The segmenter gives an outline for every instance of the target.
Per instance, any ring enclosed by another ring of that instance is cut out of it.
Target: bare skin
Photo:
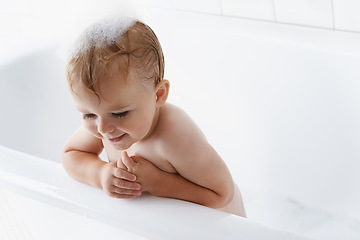
[[[63,152],[63,164],[68,173],[77,180],[102,189],[110,196],[123,199],[134,198],[146,192],[156,196],[167,197],[185,200],[245,217],[245,213],[240,193],[234,183],[230,173],[224,162],[208,142],[196,124],[179,108],[166,102],[169,90],[169,84],[168,80],[163,80],[155,86],[140,81],[135,74],[131,71],[126,81],[118,79],[116,74],[104,84],[100,85],[101,95],[100,99],[94,94],[86,90],[80,83],[73,87],[74,92],[72,96],[78,109],[83,113],[83,123],[65,144]],[[107,152],[109,163],[100,160],[99,155],[103,149]]]

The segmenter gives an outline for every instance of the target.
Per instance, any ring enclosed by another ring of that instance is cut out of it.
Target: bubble
[[[115,42],[116,39],[121,36],[130,28],[137,22],[137,19],[129,17],[114,17],[110,18],[106,18],[94,23],[84,30],[84,31],[70,49],[69,54],[69,59],[75,58],[83,52],[87,51],[91,48],[99,46],[103,44],[110,45]]]

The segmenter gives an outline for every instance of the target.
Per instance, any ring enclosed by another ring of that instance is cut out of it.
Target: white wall
[[[108,0],[63,0],[59,1],[47,0],[0,0],[0,56],[11,54],[15,48],[20,48],[24,40],[40,44],[54,38],[60,40],[74,35],[91,22],[110,13],[124,12],[140,16],[147,14],[152,14],[153,10],[159,9],[166,10],[188,11],[201,15],[206,14],[224,16],[232,18],[243,18],[255,20],[274,22],[281,24],[300,25],[315,28],[324,28],[339,31],[348,31],[360,33],[360,1],[354,0],[232,0]],[[2,56],[0,63],[5,60]]]
[[[174,9],[182,11],[190,11],[205,14],[212,14],[269,21],[282,23],[302,25],[340,30],[360,32],[360,2],[356,0],[250,0],[135,0],[131,1],[127,0],[116,0],[92,1],[78,0],[72,1],[68,0],[58,1],[32,0],[0,0],[0,18],[6,21],[1,21],[0,26],[2,30],[0,35],[11,35],[26,31],[26,25],[33,23],[37,21],[45,20],[50,24],[59,19],[64,22],[79,21],[78,17],[88,14],[95,15],[101,14],[105,10],[123,6],[125,4],[135,6]],[[25,21],[32,17],[36,17],[30,22]]]
[[[243,18],[258,21],[265,21],[297,26],[306,26],[311,28],[326,29],[337,31],[348,31],[360,34],[360,1],[356,0],[232,0],[100,0],[61,0],[56,1],[50,0],[0,0],[0,63],[6,61],[5,56],[11,56],[15,50],[21,49],[24,41],[40,44],[56,39],[60,41],[71,38],[91,22],[109,14],[122,12],[140,17],[151,14],[155,15],[154,10],[169,10],[195,13],[200,16],[207,15],[216,15],[231,18]]]
[[[316,28],[324,28],[345,31],[351,31],[360,32],[360,1],[356,0],[242,0],[131,0],[105,0],[101,1],[97,0],[90,1],[82,0],[64,0],[60,1],[32,0],[0,0],[0,41],[5,44],[14,42],[19,37],[31,40],[37,40],[56,35],[69,34],[69,26],[81,26],[91,18],[96,18],[110,12],[122,11],[120,9],[137,9],[133,11],[151,11],[151,9],[157,8],[196,12],[200,14],[206,14],[219,15],[290,24],[310,26]],[[0,47],[0,52],[6,48],[3,43]]]

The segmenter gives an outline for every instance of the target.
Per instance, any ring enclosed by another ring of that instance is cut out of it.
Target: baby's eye
[[[126,112],[112,113],[112,114],[114,117],[119,118],[124,118],[128,113],[128,111],[124,111]]]
[[[95,115],[93,114],[83,114],[83,119],[90,119],[95,118]]]

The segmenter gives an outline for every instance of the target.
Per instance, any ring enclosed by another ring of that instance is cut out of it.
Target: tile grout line
[[[353,30],[339,29],[334,28],[334,26],[330,27],[325,27],[310,25],[293,23],[281,22],[276,19],[273,21],[266,20],[262,19],[247,17],[235,16],[231,15],[227,15],[215,13],[203,12],[195,10],[187,10],[171,8],[160,8],[160,9],[176,11],[177,12],[185,12],[195,14],[224,17],[230,18],[234,18],[246,20],[261,22],[264,22],[273,23],[285,25],[292,26],[304,27],[313,29],[326,30],[330,30],[355,34],[360,34],[360,31]],[[274,1],[276,0],[271,0]],[[274,8],[275,10],[275,5]]]
[[[274,22],[277,23],[278,22],[277,19],[277,15],[276,11],[275,0],[272,0],[273,10],[274,18]]]
[[[220,4],[220,14],[223,16],[224,15],[223,10],[223,4],[222,0],[219,0]]]
[[[334,4],[334,0],[331,0],[332,15],[332,21],[333,29],[336,30],[335,25],[335,13]]]

